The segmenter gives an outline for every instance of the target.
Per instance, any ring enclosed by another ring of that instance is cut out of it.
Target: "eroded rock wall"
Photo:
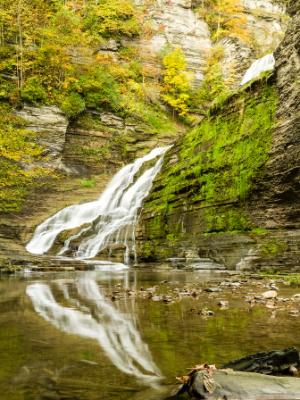
[[[193,72],[196,86],[200,84],[203,78],[203,72],[211,49],[213,45],[209,27],[196,9],[201,5],[201,1],[185,0],[157,0],[146,3],[138,0],[137,4],[147,4],[148,17],[151,22],[153,33],[148,37],[143,37],[139,44],[146,63],[152,63],[157,69],[157,60],[154,56],[160,54],[169,47],[179,47],[183,49],[189,70]],[[245,27],[248,31],[250,39],[249,43],[229,37],[222,39],[219,44],[224,47],[225,55],[223,66],[225,75],[229,66],[236,69],[237,81],[253,60],[276,49],[283,37],[286,25],[285,7],[270,0],[242,0],[246,22]]]
[[[38,133],[37,140],[44,149],[43,154],[43,159],[40,164],[47,167],[56,168],[61,168],[61,160],[66,138],[66,133],[68,124],[68,120],[58,107],[54,106],[48,106],[36,107],[24,106],[22,110],[16,111],[16,114],[24,119],[28,123],[27,128],[30,130]]]
[[[276,71],[271,80],[258,82],[231,98],[228,103],[217,109],[193,131],[189,133],[167,154],[163,172],[157,180],[143,210],[138,238],[140,259],[164,260],[168,258],[190,258],[191,253],[195,260],[209,258],[229,268],[285,268],[291,270],[300,268],[299,167],[299,83],[295,77],[299,75],[299,17],[297,12],[293,17],[284,41],[276,53]]]

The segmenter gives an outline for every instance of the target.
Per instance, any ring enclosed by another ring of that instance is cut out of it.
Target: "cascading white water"
[[[271,53],[272,54],[268,54],[261,58],[253,62],[252,64],[245,73],[242,80],[241,81],[240,85],[243,85],[248,82],[255,78],[256,78],[263,72],[268,71],[273,69],[275,65],[275,60],[273,54]]]
[[[78,205],[73,205],[65,208],[49,218],[37,227],[33,237],[27,245],[26,250],[34,254],[44,254],[51,248],[58,234],[65,230],[69,230],[93,223],[93,229],[86,226],[66,240],[63,249],[58,253],[61,255],[68,251],[71,241],[81,238],[84,233],[86,237],[81,239],[75,257],[83,259],[93,258],[102,250],[106,248],[109,242],[122,243],[126,246],[125,262],[128,262],[129,252],[134,250],[135,225],[142,202],[149,192],[154,178],[161,168],[164,154],[169,147],[153,149],[150,153],[121,169],[114,177],[104,192],[98,200]],[[152,160],[156,161],[139,176],[137,176],[143,165]],[[131,249],[128,248],[131,242]],[[91,231],[90,235],[86,234]]]
[[[75,299],[70,297],[68,286],[64,281],[58,281],[57,284],[64,298],[70,305],[70,307],[63,306],[57,302],[49,285],[42,283],[35,283],[28,286],[26,292],[30,298],[37,313],[61,331],[97,340],[103,350],[114,365],[124,373],[135,376],[146,383],[155,385],[162,377],[161,373],[153,361],[152,357],[147,345],[143,342],[139,333],[129,317],[120,312],[117,308],[107,301],[101,292],[95,280],[87,276],[75,281],[78,297]],[[93,311],[90,311],[90,306]],[[84,300],[87,304],[83,303]]]

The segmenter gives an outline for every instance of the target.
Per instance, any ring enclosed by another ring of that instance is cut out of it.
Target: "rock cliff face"
[[[167,156],[163,170],[145,204],[141,220],[138,242],[141,259],[157,259],[176,258],[200,260],[209,258],[218,263],[233,268],[280,268],[299,269],[300,241],[299,222],[299,110],[299,84],[294,77],[299,75],[299,16],[296,12],[284,40],[276,54],[277,65],[275,74],[269,82],[258,82],[230,99],[221,107],[212,111],[209,117],[177,143]]]
[[[167,47],[181,47],[185,54],[189,70],[193,72],[197,86],[203,78],[203,72],[209,52],[212,46],[211,35],[209,28],[196,10],[201,5],[201,1],[196,0],[156,0],[147,4],[148,12],[153,28],[153,35],[149,38],[143,38],[139,43],[146,60],[152,59],[149,55],[157,55]],[[269,0],[243,0],[245,18],[247,22],[246,27],[253,39],[251,44],[246,44],[228,37],[221,41],[225,51],[224,70],[226,65],[234,65],[237,70],[238,79],[252,60],[274,50],[283,38],[286,23],[285,8]],[[137,4],[144,4],[140,0]]]
[[[150,39],[144,38],[140,44],[144,54],[149,53],[157,54],[168,46],[180,47],[184,51],[189,69],[193,71],[197,83],[203,79],[202,73],[208,53],[211,47],[211,43],[209,30],[207,24],[197,16],[193,9],[191,0],[156,0],[149,7],[149,17],[153,23],[154,34]]]
[[[296,251],[295,233],[297,208],[296,202],[288,197],[291,192],[295,198],[298,192],[295,183],[298,175],[295,167],[297,159],[296,125],[297,121],[296,112],[297,99],[291,76],[299,72],[298,44],[297,29],[291,27],[285,41],[277,53],[277,70],[276,85],[281,91],[277,113],[280,123],[274,132],[272,143],[270,139],[270,123],[266,128],[262,146],[258,145],[263,154],[251,178],[251,195],[240,201],[234,185],[230,185],[233,192],[216,202],[212,196],[207,205],[198,183],[199,171],[187,163],[180,164],[181,152],[204,153],[210,147],[212,138],[201,144],[197,143],[197,133],[189,136],[191,143],[177,142],[166,160],[165,172],[157,182],[153,192],[146,205],[139,238],[141,258],[163,258],[177,256],[191,259],[208,257],[230,267],[248,265],[256,260],[259,265],[261,259],[257,252],[257,243],[271,257],[275,251],[284,254]],[[123,118],[108,112],[88,111],[74,121],[68,121],[57,107],[25,107],[17,113],[28,122],[28,128],[39,133],[39,140],[45,151],[40,165],[55,168],[61,175],[59,179],[48,186],[32,193],[20,215],[1,216],[0,231],[1,242],[0,257],[11,257],[12,251],[19,260],[24,260],[24,250],[22,246],[30,236],[35,226],[51,214],[68,205],[97,198],[109,179],[118,168],[157,146],[172,143],[183,128],[174,122],[164,129],[147,125],[137,117]],[[155,0],[148,3],[149,17],[154,23],[154,34],[142,38],[139,45],[148,61],[157,63],[156,55],[167,45],[182,47],[186,55],[189,69],[193,71],[198,85],[202,79],[207,57],[212,45],[208,27],[196,11],[199,1],[181,0]],[[224,66],[236,61],[242,73],[254,57],[277,46],[285,28],[284,10],[269,0],[244,0],[249,29],[255,32],[257,46],[256,51],[229,38],[222,40],[225,50]],[[261,88],[255,86],[244,95],[234,97],[223,110],[216,110],[212,116],[216,130],[218,117],[234,124],[247,108],[269,105],[267,120],[273,112],[275,82]],[[108,40],[98,51],[117,60],[119,44],[116,40]],[[232,234],[232,230],[248,230],[257,228],[275,229],[273,239],[265,232],[258,241],[254,233]],[[165,190],[166,177],[179,175],[179,185],[174,185],[174,193]],[[209,193],[209,157],[221,150],[217,146],[204,162],[206,170],[206,187]],[[255,150],[256,141],[248,149],[247,132],[238,132],[236,139],[238,143],[242,134],[248,151]],[[234,177],[239,158],[229,164]],[[284,166],[283,149],[285,153],[289,153],[288,168]],[[213,219],[213,212],[221,216],[217,222]],[[218,177],[222,177],[220,170],[227,165],[218,166]],[[283,228],[295,229],[290,233],[282,232]],[[265,158],[269,150],[271,155],[267,164]],[[90,63],[88,58],[77,62]],[[227,115],[232,115],[232,122],[227,120]],[[266,212],[271,223],[266,224]],[[220,240],[219,232],[225,232]],[[176,164],[181,167],[174,172]],[[240,119],[238,126],[243,126]]]
[[[66,132],[68,124],[68,120],[58,107],[53,106],[33,107],[25,106],[21,111],[17,111],[16,114],[24,119],[28,124],[28,129],[39,133],[38,138],[39,144],[41,144],[44,149],[42,166],[49,166],[52,168],[60,168],[63,149],[64,149]]]
[[[159,132],[134,118],[122,118],[110,112],[102,112],[90,111],[69,125],[66,136],[66,141],[63,154],[63,161],[70,172],[79,175],[96,175],[104,172],[112,174],[121,166],[130,162],[154,147],[169,144],[174,140],[174,133],[173,129],[177,130],[181,127],[172,126],[167,130],[163,132]]]

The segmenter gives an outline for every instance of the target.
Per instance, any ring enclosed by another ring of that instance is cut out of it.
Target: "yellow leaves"
[[[249,43],[250,41],[250,36],[247,27],[247,20],[244,7],[240,0],[204,0],[203,4],[198,10],[198,11],[212,29],[212,36],[214,40],[219,40],[225,37],[229,37],[236,38],[244,42]]]
[[[128,86],[129,90],[133,91],[134,92],[140,97],[144,96],[143,95],[143,89],[142,84],[141,84],[137,82],[132,79],[128,80]]]
[[[35,185],[41,185],[40,178],[47,176],[53,176],[53,171],[36,165],[35,161],[39,160],[42,153],[42,148],[35,142],[36,133],[23,128],[25,121],[20,118],[13,115],[9,107],[1,105],[0,110],[0,201],[0,211],[9,212],[15,212],[20,210],[24,199],[29,189]]]
[[[182,49],[178,47],[166,55],[163,60],[163,64],[165,68],[168,73],[173,74],[177,72],[175,71],[181,71],[186,69],[186,61]]]
[[[141,20],[140,15],[141,11],[136,7],[134,5],[132,0],[107,0],[105,1],[101,1],[94,5],[90,4],[87,8],[87,25],[96,32],[106,37],[110,35],[125,35],[130,37],[138,35],[141,29]]]
[[[186,71],[186,62],[185,57],[183,52],[180,48],[176,48],[165,56],[163,60],[163,64],[165,68],[164,72],[164,77],[163,94],[162,96],[163,100],[179,113],[180,116],[185,116],[188,111],[188,104],[190,97],[192,75]]]
[[[34,141],[33,137],[34,133],[26,129],[14,128],[10,125],[5,128],[0,129],[0,156],[13,161],[20,161],[27,162],[40,155],[41,153],[41,148]]]

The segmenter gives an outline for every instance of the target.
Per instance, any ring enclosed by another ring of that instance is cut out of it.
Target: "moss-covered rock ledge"
[[[144,207],[138,232],[138,244],[140,259],[157,260],[175,257],[193,259],[209,257],[230,268],[265,267],[297,267],[298,248],[295,244],[299,243],[299,232],[295,230],[289,233],[285,229],[286,220],[270,232],[267,220],[261,219],[261,210],[267,207],[262,196],[255,196],[265,178],[265,171],[273,141],[276,120],[275,116],[278,100],[277,91],[273,76],[269,81],[263,79],[230,98],[223,104],[212,110],[199,126],[193,129],[168,152],[162,172],[157,179]]]

